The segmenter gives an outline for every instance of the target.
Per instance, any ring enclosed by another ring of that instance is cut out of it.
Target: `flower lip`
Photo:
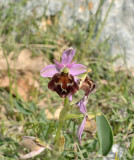
[[[94,81],[91,79],[87,77],[86,77],[84,81],[83,80],[81,87],[80,85],[80,89],[84,90],[85,92],[85,96],[87,96],[92,92],[94,91],[96,86]]]
[[[69,74],[62,72],[61,74],[57,73],[55,74],[48,84],[48,88],[53,91],[57,92],[60,97],[64,98],[71,95],[75,94],[76,92],[79,88],[78,84],[75,81],[73,76]]]

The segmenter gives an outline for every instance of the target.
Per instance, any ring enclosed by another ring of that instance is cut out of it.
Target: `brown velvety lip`
[[[65,73],[61,72],[63,73],[56,73],[52,78],[48,84],[48,88],[53,91],[57,92],[60,97],[64,98],[70,95],[72,95],[76,93],[79,89],[79,88],[78,84],[74,81],[74,77],[70,74]]]
[[[79,88],[85,91],[85,95],[87,96],[92,92],[94,91],[96,86],[94,81],[91,79],[87,77],[86,77],[84,81],[83,80],[81,87]]]

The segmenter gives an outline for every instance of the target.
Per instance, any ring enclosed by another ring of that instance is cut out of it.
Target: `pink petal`
[[[59,71],[56,66],[57,65],[49,65],[45,67],[40,71],[40,75],[43,77],[54,77],[52,76],[56,73],[59,73]]]
[[[67,65],[65,66],[70,69],[76,62],[75,61],[71,63]]]
[[[85,116],[82,122],[77,131],[77,136],[79,140],[80,144],[81,142],[81,138],[85,125],[86,120],[86,116]]]
[[[72,95],[69,96],[69,101],[72,101]]]
[[[82,100],[81,99],[78,104],[81,114],[82,112],[85,116],[87,112],[87,110],[86,105],[88,101],[85,99],[85,95]]]
[[[71,61],[75,53],[75,50],[72,48],[70,48],[68,49],[63,52],[62,59],[62,64],[66,66],[66,65],[70,64]]]
[[[58,69],[59,67],[59,70],[64,67],[64,65],[55,60],[53,60],[55,64],[57,67]]]
[[[69,69],[69,73],[73,75],[74,76],[84,73],[87,71],[87,67],[83,66],[85,65],[79,64],[73,64],[71,68]]]

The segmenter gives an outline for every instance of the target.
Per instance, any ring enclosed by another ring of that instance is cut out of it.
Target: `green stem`
[[[105,17],[101,26],[98,32],[96,37],[94,46],[95,46],[98,40],[103,29],[107,19],[110,11],[113,5],[114,1],[115,0],[112,0],[110,5],[106,13]]]
[[[69,102],[68,98],[65,98],[64,101],[64,106],[60,113],[59,118],[59,123],[55,138],[55,141],[54,142],[56,143],[60,136],[60,133],[63,126],[65,120],[65,116],[66,116],[69,110],[69,103],[67,102]]]
[[[96,12],[96,14],[95,14],[95,19],[93,19],[94,18],[92,14],[91,18],[90,18],[90,23],[89,23],[90,25],[89,26],[90,26],[90,32],[89,32],[89,35],[87,39],[86,44],[85,44],[86,46],[85,46],[85,50],[87,50],[89,45],[90,45],[92,39],[92,37],[94,33],[94,30],[95,30],[95,25],[96,25],[97,19],[100,12],[101,8],[102,7],[104,0],[100,0],[99,6]],[[91,24],[90,23],[91,23]]]
[[[10,95],[10,100],[12,110],[14,107],[13,101],[12,90],[12,84],[11,75],[9,63],[7,58],[7,54],[6,56],[7,52],[6,54],[4,50],[3,52],[7,65],[8,75],[9,79],[9,83]]]

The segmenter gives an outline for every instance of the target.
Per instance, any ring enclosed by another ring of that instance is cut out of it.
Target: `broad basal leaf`
[[[102,112],[100,116],[97,115],[96,117],[97,127],[98,136],[100,144],[100,151],[99,151],[102,155],[106,156],[109,152],[110,151],[113,144],[113,133],[110,125],[107,119],[103,113]]]

